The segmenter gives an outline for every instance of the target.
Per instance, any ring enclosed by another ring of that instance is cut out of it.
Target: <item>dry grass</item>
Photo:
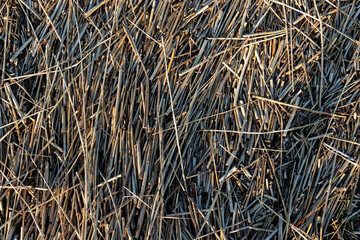
[[[360,140],[360,0],[178,0],[0,0],[0,182],[0,239],[276,239],[355,239],[360,237],[360,193],[359,188]]]

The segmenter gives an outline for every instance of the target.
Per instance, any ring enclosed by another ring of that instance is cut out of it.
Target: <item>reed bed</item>
[[[359,178],[360,154],[360,0],[205,0],[0,0],[0,239],[273,239],[360,239],[360,201]]]

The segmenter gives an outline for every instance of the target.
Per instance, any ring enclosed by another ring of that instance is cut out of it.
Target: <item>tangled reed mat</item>
[[[359,61],[360,1],[332,0],[177,0],[0,0],[0,216],[0,239],[304,239],[355,239],[360,237],[360,199],[359,182],[360,146],[360,66]]]

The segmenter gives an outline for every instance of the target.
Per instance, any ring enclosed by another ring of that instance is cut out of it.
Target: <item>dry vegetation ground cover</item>
[[[360,33],[360,0],[206,0],[0,0],[0,239],[273,239],[355,239],[360,237],[360,193],[359,188],[360,140]]]

